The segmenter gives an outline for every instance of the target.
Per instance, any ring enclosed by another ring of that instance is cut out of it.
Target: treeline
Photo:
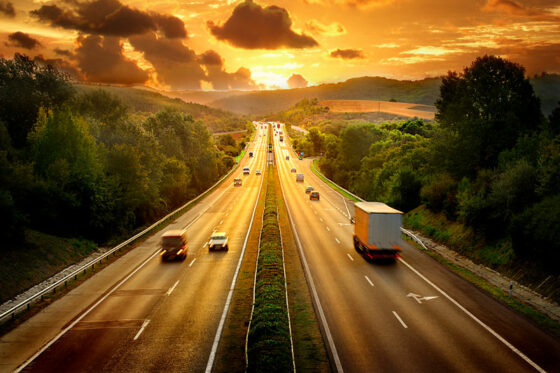
[[[103,242],[127,233],[158,218],[209,187],[232,166],[233,160],[217,149],[206,126],[189,115],[172,109],[166,109],[151,115],[143,115],[132,111],[115,96],[101,89],[79,94],[65,76],[50,66],[40,66],[25,56],[17,55],[12,60],[0,59],[0,204],[2,212],[0,225],[5,242],[4,249],[16,248],[23,243],[26,228],[57,235],[88,238],[98,242]]]
[[[448,219],[462,222],[487,242],[508,241],[518,258],[528,258],[539,261],[557,274],[560,262],[560,129],[560,104],[547,119],[542,113],[539,100],[536,96],[522,66],[497,57],[486,56],[478,58],[461,73],[451,72],[443,78],[436,106],[438,110],[434,124],[417,120],[379,125],[364,122],[350,124],[342,128],[329,128],[327,123],[320,127],[311,128],[306,136],[295,140],[297,150],[314,155],[324,154],[318,164],[326,176],[369,201],[383,201],[407,212],[423,203],[434,212],[443,212]]]

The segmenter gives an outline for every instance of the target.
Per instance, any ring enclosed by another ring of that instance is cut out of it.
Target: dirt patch
[[[407,117],[416,117],[429,120],[434,120],[435,112],[435,107],[428,105],[420,105],[408,103],[381,101],[369,100],[323,100],[318,103],[322,106],[328,106],[331,112],[335,113],[348,112],[360,113],[363,112],[382,112]]]

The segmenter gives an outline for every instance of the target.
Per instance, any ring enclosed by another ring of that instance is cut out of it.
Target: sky
[[[144,85],[167,90],[200,89],[209,90],[298,88],[363,76],[380,76],[402,80],[441,76],[450,71],[461,71],[478,56],[491,53],[524,65],[529,76],[540,72],[560,73],[560,0],[192,0],[0,0],[0,58],[12,58],[15,53],[24,54],[38,62],[54,64],[77,80],[108,84]]]

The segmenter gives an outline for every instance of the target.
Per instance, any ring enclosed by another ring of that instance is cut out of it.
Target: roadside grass
[[[293,372],[292,348],[291,344],[290,325],[286,300],[286,289],[283,265],[283,250],[277,215],[277,201],[274,180],[275,171],[269,167],[267,171],[267,185],[259,254],[257,264],[257,271],[255,281],[255,293],[254,304],[247,342],[247,372]]]
[[[360,202],[360,200],[348,193],[342,189],[337,185],[333,183],[328,179],[320,172],[316,166],[317,164],[317,158],[312,161],[311,167],[312,171],[323,181],[330,186],[330,187],[346,197],[347,198],[355,202]]]
[[[536,310],[530,306],[521,302],[514,298],[510,298],[508,292],[505,291],[489,283],[485,280],[470,271],[451,262],[432,250],[426,250],[417,243],[404,235],[403,236],[409,243],[430,256],[437,261],[442,264],[461,277],[470,282],[493,297],[526,317],[544,329],[549,331],[556,336],[560,338],[560,322],[554,320]]]
[[[278,193],[278,217],[284,250],[284,256],[290,315],[296,369],[300,372],[331,372],[327,352],[321,333],[319,323],[313,305],[311,296],[291,226],[288,217],[285,203],[280,192],[280,179],[276,173],[275,178],[276,189]]]
[[[235,157],[235,162],[238,163],[239,163],[239,162],[243,157],[246,152],[246,149],[242,149],[240,153]]]
[[[230,309],[227,316],[220,343],[218,347],[214,369],[214,371],[219,373],[223,372],[240,373],[245,372],[246,368],[246,358],[245,351],[247,332],[253,301],[253,288],[258,252],[259,238],[262,226],[262,218],[264,207],[265,197],[265,193],[261,193],[256,209],[254,222],[250,233],[243,260],[231,302]],[[263,190],[266,190],[268,181],[266,177],[263,182]]]

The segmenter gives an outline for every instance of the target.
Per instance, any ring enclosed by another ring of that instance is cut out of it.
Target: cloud
[[[510,15],[515,16],[535,18],[546,20],[560,20],[560,17],[551,14],[542,10],[526,6],[514,0],[487,0],[486,4],[482,8],[483,11],[490,12],[497,12],[506,13]]]
[[[46,58],[41,55],[37,55],[33,59],[36,63],[44,65],[50,65],[67,74],[72,78],[76,80],[84,80],[83,74],[79,70],[79,69],[68,61],[61,59],[56,58],[52,59]]]
[[[302,75],[298,74],[292,74],[288,80],[287,81],[288,87],[292,89],[293,88],[303,88],[307,87],[308,83],[308,82]]]
[[[79,36],[77,40],[77,46],[74,59],[75,58],[79,67],[83,73],[85,80],[97,82],[129,85],[145,83],[149,77],[147,72],[139,68],[137,64],[123,55],[123,47],[119,38],[111,37],[104,37],[97,35],[91,35],[87,36]]]
[[[310,19],[306,24],[306,29],[313,33],[317,34],[321,34],[329,36],[334,36],[346,34],[347,32],[344,26],[338,22],[334,22],[329,25],[325,25],[314,19]]]
[[[201,89],[200,81],[204,79],[206,75],[199,64],[196,53],[183,44],[180,39],[168,39],[159,37],[154,33],[150,33],[143,35],[130,37],[129,42],[136,50],[142,52],[145,59],[151,63],[155,70],[157,81],[174,89]]]
[[[220,66],[220,68],[223,64],[223,61],[220,55],[216,52],[212,50],[208,50],[199,56],[199,60],[202,65],[213,66]]]
[[[353,49],[338,49],[332,52],[331,51],[330,56],[334,58],[349,59],[361,59],[366,58],[361,50]]]
[[[356,8],[362,8],[366,9],[368,8],[379,7],[391,4],[396,0],[303,0],[307,3],[312,4],[331,5],[336,4],[340,4]]]
[[[286,9],[275,6],[269,6],[264,8],[250,0],[246,0],[235,8],[231,16],[224,24],[220,26],[211,21],[206,22],[211,32],[218,40],[226,41],[232,45],[240,48],[251,49],[307,48],[319,45],[313,38],[304,34],[298,34],[291,29],[292,22]]]
[[[68,50],[57,48],[55,48],[54,51],[57,55],[69,57],[73,56],[72,52]]]
[[[257,85],[251,77],[251,72],[249,69],[242,67],[233,73],[227,73],[223,67],[223,59],[218,53],[212,50],[209,50],[198,56],[199,63],[206,67],[207,73],[205,80],[209,82],[215,90],[241,89],[245,90],[250,89],[258,89]]]
[[[37,47],[41,46],[41,43],[37,40],[33,38],[27,34],[19,31],[8,35],[9,43],[5,43],[6,46],[12,46],[19,47],[27,49],[33,49]]]
[[[174,16],[139,10],[122,4],[119,0],[96,0],[89,2],[81,2],[74,0],[65,1],[73,8],[62,8],[57,5],[44,5],[39,8],[30,12],[31,15],[53,26],[76,30],[89,34],[126,37],[145,33],[149,31],[161,31],[168,38],[186,38],[187,34],[183,21]]]
[[[0,1],[0,13],[8,17],[13,18],[15,17],[15,10],[12,3],[9,1]]]

